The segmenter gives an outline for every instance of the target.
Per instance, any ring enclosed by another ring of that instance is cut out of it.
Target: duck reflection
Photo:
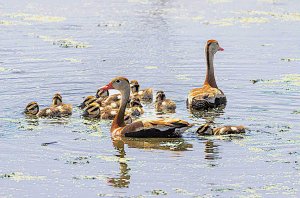
[[[124,144],[120,143],[122,142],[116,142],[118,143],[114,144],[115,149],[118,151],[118,155],[115,156],[119,157],[119,166],[120,172],[117,177],[109,177],[107,181],[108,183],[114,187],[121,188],[126,188],[129,186],[130,182],[130,177],[131,177],[129,173],[130,169],[125,159],[126,153],[124,148]]]
[[[219,155],[219,145],[214,143],[213,141],[209,140],[210,141],[206,141],[205,144],[204,155],[204,159],[208,161],[207,162],[208,166],[213,167],[218,166],[217,160],[222,158]]]
[[[188,111],[193,115],[194,118],[200,118],[205,119],[207,123],[213,123],[216,117],[217,118],[221,116],[225,113],[224,110],[224,108],[218,107],[220,108],[216,108],[203,111],[192,110],[192,109]]]
[[[125,188],[129,187],[131,175],[130,177],[130,170],[131,170],[128,166],[126,159],[125,145],[131,148],[146,149],[157,149],[161,150],[180,151],[187,151],[193,147],[193,145],[184,141],[184,139],[180,138],[147,138],[149,139],[143,138],[134,138],[119,137],[112,139],[112,142],[114,147],[118,153],[117,157],[119,157],[119,169],[120,171],[117,177],[109,177],[107,181],[109,185],[118,188]]]

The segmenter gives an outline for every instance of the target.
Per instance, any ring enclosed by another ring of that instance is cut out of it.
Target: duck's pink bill
[[[224,49],[220,47],[219,47],[218,51],[224,51]]]
[[[106,91],[110,89],[114,89],[114,86],[113,88],[112,83],[110,83],[100,88],[105,91]]]

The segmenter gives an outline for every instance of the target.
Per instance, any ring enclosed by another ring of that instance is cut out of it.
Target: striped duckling
[[[92,104],[92,103],[97,101],[97,98],[94,96],[87,96],[84,100],[78,107],[81,109],[85,109],[88,105]]]
[[[45,117],[52,118],[57,117],[61,117],[61,113],[59,109],[56,107],[51,107],[45,108],[41,110],[39,110],[39,106],[37,102],[30,102],[26,107],[24,113],[29,116]]]
[[[83,117],[97,119],[111,120],[114,119],[115,115],[117,114],[117,110],[110,109],[112,108],[110,107],[104,107],[101,111],[101,109],[100,105],[96,102],[92,102],[94,103],[89,104],[85,109],[83,114],[82,115]],[[132,119],[131,116],[127,115],[126,114],[124,118],[127,124],[128,123],[132,123]]]
[[[241,125],[242,126],[228,126],[216,127],[212,127],[208,124],[204,124],[200,126],[196,132],[200,135],[220,135],[237,134],[244,134],[246,130],[246,128],[245,127]]]
[[[143,107],[139,98],[133,97],[135,98],[131,98],[129,103],[129,107],[126,112],[128,114],[135,117],[141,116],[144,112]]]
[[[166,95],[165,94],[163,91],[158,91],[156,95],[155,107],[156,111],[160,112],[171,113],[175,113],[176,107],[176,103],[173,101],[169,99],[166,99]]]
[[[140,86],[137,80],[131,80],[130,82],[130,86],[131,92],[134,97],[139,97],[141,101],[146,102],[152,102],[153,98],[153,90],[152,88],[148,88],[143,90],[140,90]]]
[[[60,111],[63,117],[64,116],[68,116],[72,114],[72,105],[70,104],[64,104],[62,101],[62,96],[58,93],[56,93],[53,98],[52,101],[52,107],[57,107]]]

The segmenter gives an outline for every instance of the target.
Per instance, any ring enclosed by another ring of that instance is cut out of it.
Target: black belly
[[[175,132],[175,128],[172,128],[165,131],[161,131],[157,129],[151,128],[153,129],[149,129],[133,132],[129,132],[125,133],[125,137],[145,138],[177,138],[181,137],[181,134]]]

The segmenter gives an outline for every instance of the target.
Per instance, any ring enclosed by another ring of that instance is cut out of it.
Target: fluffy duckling
[[[102,100],[101,106],[105,107],[110,106],[113,108],[119,108],[121,99],[121,95],[119,94],[115,94],[108,96],[103,102]]]
[[[104,101],[109,97],[109,93],[108,90],[104,90],[101,88],[99,88],[96,93],[97,103],[101,104],[99,105],[101,106]]]
[[[90,104],[97,101],[97,98],[94,96],[87,96],[82,103],[78,106],[80,109],[84,109]]]
[[[90,104],[84,109],[84,111],[82,115],[84,117],[97,119],[101,117],[101,113],[100,106],[98,103],[94,102]]]
[[[142,100],[140,101],[148,102],[152,102],[153,98],[153,90],[152,88],[148,88],[143,90],[138,89],[140,88],[140,86],[137,80],[131,80],[130,83],[130,87],[132,95],[136,96],[134,97],[138,97]]]
[[[53,98],[52,101],[52,107],[57,107],[60,111],[63,117],[64,116],[68,116],[72,114],[72,105],[70,104],[66,104],[62,103],[62,96],[58,93],[56,93]]]
[[[45,117],[51,118],[56,117],[61,117],[61,113],[59,109],[56,107],[51,107],[45,108],[41,110],[39,110],[39,106],[37,102],[30,102],[26,107],[24,112],[25,114],[30,116]]]
[[[130,101],[129,106],[129,110],[128,108],[127,112],[129,115],[137,117],[142,115],[144,112],[143,107],[141,103],[139,98],[132,98]]]
[[[166,99],[166,95],[165,94],[163,91],[158,91],[156,95],[155,107],[156,111],[161,112],[174,113],[176,108],[176,103],[173,101],[169,99]]]
[[[90,104],[85,109],[83,114],[82,115],[83,117],[97,119],[103,119],[110,120],[114,119],[115,115],[117,114],[117,110],[116,110],[111,109],[111,107],[104,107],[101,111],[101,108],[99,104],[95,102],[94,102]],[[132,119],[131,116],[127,115],[126,114],[124,118],[126,123],[128,124],[132,123]]]
[[[216,127],[212,127],[208,124],[202,124],[204,125],[200,126],[196,132],[200,135],[219,135],[236,134],[241,134],[245,133],[246,129],[244,126],[230,126]]]

